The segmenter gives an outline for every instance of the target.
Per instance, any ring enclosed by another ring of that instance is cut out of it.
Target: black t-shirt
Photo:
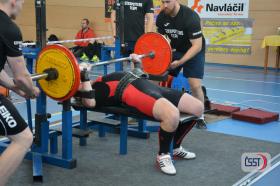
[[[17,57],[22,55],[21,48],[22,39],[22,35],[20,30],[19,28],[11,19],[6,13],[1,10],[0,11],[0,71],[3,69],[7,59],[7,56],[12,57]]]
[[[154,13],[153,2],[152,0],[125,0],[124,3],[124,41],[127,42],[133,42],[137,40],[141,35],[145,33],[145,14],[148,13]],[[113,9],[116,9],[115,5]]]
[[[205,40],[202,33],[200,23],[200,19],[198,15],[198,14],[188,7],[184,6],[185,5],[180,5],[180,7],[179,11],[175,17],[172,17],[165,14],[164,11],[161,11],[157,18],[156,23],[157,28],[158,32],[164,35],[167,35],[171,41],[171,47],[177,51],[185,53],[192,45],[190,41],[190,39],[196,39],[202,37],[203,37],[203,50],[205,47]]]

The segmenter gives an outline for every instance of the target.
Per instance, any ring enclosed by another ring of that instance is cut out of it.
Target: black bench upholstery
[[[159,121],[154,118],[146,115],[140,112],[133,108],[125,106],[103,106],[105,107],[93,108],[86,108],[86,109],[86,110],[91,111],[103,113],[107,113],[111,114],[122,115],[135,118],[147,120],[152,121]],[[184,121],[197,119],[197,117],[195,116],[183,113],[181,113],[180,117],[180,121],[184,122]],[[79,110],[84,109],[85,107],[80,104],[73,103],[72,106],[75,110]]]

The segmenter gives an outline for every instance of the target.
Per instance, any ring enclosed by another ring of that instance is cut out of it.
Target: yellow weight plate
[[[39,84],[46,95],[56,100],[63,101],[73,96],[77,90],[79,86],[80,80],[80,71],[76,59],[70,51],[66,47],[59,45],[50,45],[43,49],[40,53],[37,60],[36,65],[36,73],[44,73],[44,70],[51,68],[55,68],[58,73],[58,77],[56,80],[52,80],[48,81],[44,79],[39,80]]]

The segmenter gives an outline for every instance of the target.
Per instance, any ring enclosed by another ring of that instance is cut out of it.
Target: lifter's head
[[[4,11],[7,15],[13,19],[17,19],[16,18],[19,14],[21,11],[24,1],[25,0],[0,0],[0,9]]]
[[[162,0],[163,10],[165,14],[173,17],[177,15],[178,11],[179,11],[180,5],[178,1],[179,0]]]

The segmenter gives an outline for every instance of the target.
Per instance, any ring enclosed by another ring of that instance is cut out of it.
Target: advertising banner
[[[236,54],[242,54],[246,55],[251,54],[251,45],[252,31],[252,27],[253,19],[203,19],[202,21],[203,29],[203,33],[206,40],[206,51],[209,53],[215,53]]]
[[[248,18],[249,6],[249,0],[188,0],[188,6],[197,12],[201,18]]]

